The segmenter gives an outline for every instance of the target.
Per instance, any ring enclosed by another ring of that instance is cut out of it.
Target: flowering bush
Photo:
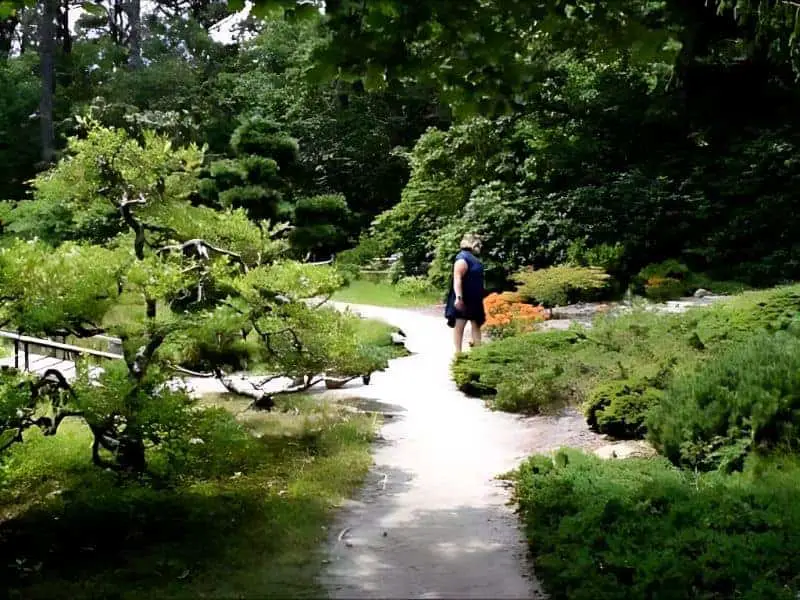
[[[548,315],[542,306],[536,306],[522,302],[520,296],[515,293],[505,293],[501,294],[493,293],[486,297],[484,301],[484,306],[486,314],[486,321],[485,326],[488,333],[494,337],[506,337],[532,331],[536,323],[546,320]]]

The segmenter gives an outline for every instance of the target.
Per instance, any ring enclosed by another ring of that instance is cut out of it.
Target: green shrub
[[[690,285],[690,291],[694,291],[698,289],[705,289],[717,295],[735,295],[752,290],[752,287],[745,283],[737,281],[725,280],[718,280],[710,275],[702,273],[691,273],[688,278]]]
[[[457,386],[465,393],[489,399],[495,408],[513,412],[534,413],[567,403],[583,405],[588,424],[596,431],[623,438],[644,436],[648,428],[647,413],[661,402],[664,392],[678,373],[689,373],[701,368],[706,361],[749,338],[759,330],[782,331],[797,323],[800,308],[800,285],[757,292],[750,292],[707,307],[692,309],[683,314],[664,314],[639,310],[617,316],[596,318],[592,330],[551,331],[516,336],[492,342],[456,358],[452,371]],[[712,443],[708,452],[730,453],[741,441],[728,445],[717,440]]]
[[[609,286],[609,275],[599,267],[580,267],[564,265],[546,269],[536,270],[529,269],[517,273],[513,278],[519,285],[517,291],[525,302],[543,305],[548,308],[565,305],[577,302],[598,299]]]
[[[328,255],[340,249],[346,243],[348,235],[348,229],[352,215],[344,196],[340,195],[329,194],[298,199],[294,209],[294,222],[295,226],[290,235],[292,246],[304,253],[309,252]]]
[[[674,259],[670,259],[659,263],[651,264],[642,269],[633,280],[634,288],[637,292],[643,294],[649,299],[660,302],[681,298],[693,292],[693,275],[687,266]]]
[[[740,467],[744,456],[751,451],[767,452],[782,446],[795,447],[800,435],[800,338],[787,332],[761,333],[742,343],[733,346],[726,352],[704,364],[701,370],[678,377],[669,388],[659,407],[654,408],[648,421],[649,437],[668,458],[677,464],[704,470],[719,468],[731,469]]]
[[[342,251],[337,254],[336,259],[336,264],[350,264],[362,267],[366,265],[372,261],[385,255],[385,249],[380,241],[374,237],[362,237],[357,245],[353,248]]]
[[[402,296],[412,297],[429,295],[437,293],[435,289],[426,278],[419,276],[408,276],[400,279],[395,285],[397,292]]]
[[[341,263],[336,261],[334,265],[336,270],[342,278],[344,287],[349,285],[360,278],[360,269],[357,265],[349,263]]]
[[[621,268],[625,255],[625,249],[624,245],[619,243],[613,244],[604,244],[588,247],[583,241],[576,241],[567,249],[567,259],[569,263],[587,267],[598,267],[603,269],[607,272],[618,272]]]
[[[188,480],[228,477],[235,472],[250,472],[257,469],[265,458],[264,453],[257,441],[235,418],[230,412],[221,408],[207,408],[198,411],[196,416],[182,436],[173,443],[166,445],[156,450],[151,458],[151,471],[163,481],[174,482]]]
[[[618,438],[642,438],[646,432],[645,421],[649,409],[660,402],[662,393],[650,380],[623,379],[604,382],[596,387],[590,394],[585,410],[588,425],[594,430]]]
[[[559,451],[554,457],[533,456],[518,470],[516,496],[535,560],[535,570],[552,600],[620,600],[654,598],[662,600],[711,599],[796,599],[800,566],[800,511],[796,499],[800,491],[800,468],[796,461],[750,469],[747,473],[727,476],[716,473],[696,476],[677,470],[664,459],[634,459],[605,461],[574,451]]]
[[[455,382],[459,389],[465,393],[480,397],[492,396],[498,394],[502,383],[504,396],[509,400],[500,402],[509,408],[520,404],[512,398],[519,398],[520,393],[513,391],[512,386],[516,385],[519,377],[526,377],[530,374],[543,368],[553,367],[561,361],[558,357],[567,353],[572,345],[582,343],[584,337],[578,331],[549,331],[551,332],[532,333],[496,341],[473,349],[470,353],[457,356],[453,364],[452,371]]]
[[[654,263],[646,266],[639,272],[635,279],[636,282],[643,285],[651,278],[668,278],[677,279],[682,281],[688,279],[691,275],[690,269],[682,263],[674,259],[669,259],[659,263]]]
[[[736,281],[698,280],[695,287],[707,289],[713,293],[719,295],[734,295],[743,293],[752,289],[748,284]],[[705,285],[699,285],[699,283],[703,283]]]
[[[644,291],[645,296],[649,299],[658,302],[663,302],[678,299],[687,295],[689,289],[686,283],[678,279],[670,277],[652,277],[645,282]]]
[[[743,339],[760,329],[774,332],[787,329],[800,318],[800,284],[759,291],[745,293],[718,303],[711,307],[688,311],[684,317],[687,323],[694,329],[695,336],[694,342],[702,348],[713,348]]]
[[[542,364],[539,368],[521,373],[519,377],[502,381],[497,388],[497,393],[493,403],[494,408],[509,412],[528,414],[538,414],[548,412],[568,404],[571,398],[571,391],[562,376],[564,371],[560,364],[546,365]]]
[[[274,159],[279,168],[283,169],[297,161],[299,154],[298,141],[290,137],[277,122],[261,117],[251,117],[240,124],[233,133],[230,143],[237,156],[253,155],[260,156],[267,156]]]

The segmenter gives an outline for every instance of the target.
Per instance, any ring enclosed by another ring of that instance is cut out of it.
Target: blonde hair
[[[460,249],[473,250],[480,247],[482,243],[481,239],[478,235],[469,233],[464,235],[460,243]]]

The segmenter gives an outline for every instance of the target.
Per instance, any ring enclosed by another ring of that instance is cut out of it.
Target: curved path
[[[351,305],[351,309],[366,317],[382,319],[400,328],[407,334],[407,345],[413,356],[394,361],[387,372],[374,374],[371,385],[334,391],[339,398],[356,396],[373,400],[384,411],[395,415],[385,421],[374,455],[374,467],[359,497],[341,511],[331,535],[323,581],[333,598],[544,598],[528,561],[526,545],[515,514],[509,504],[509,489],[495,478],[517,466],[527,455],[567,445],[589,447],[600,444],[577,415],[527,419],[486,410],[481,401],[463,396],[450,380],[451,335],[443,320],[421,312]]]

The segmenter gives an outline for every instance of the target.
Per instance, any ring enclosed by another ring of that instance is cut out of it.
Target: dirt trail
[[[452,356],[450,331],[442,319],[421,312],[352,305],[352,309],[366,317],[383,319],[404,330],[412,356],[394,361],[388,371],[374,375],[371,385],[335,391],[339,397],[363,396],[374,406],[397,416],[387,419],[374,453],[375,464],[359,497],[342,509],[332,532],[323,582],[333,598],[544,598],[527,559],[527,549],[516,516],[508,505],[509,489],[494,478],[518,465],[529,454],[568,445],[587,448],[602,445],[602,441],[587,431],[582,418],[574,413],[559,417],[523,419],[512,415],[488,411],[479,400],[466,397],[457,390],[449,377],[449,364]]]

